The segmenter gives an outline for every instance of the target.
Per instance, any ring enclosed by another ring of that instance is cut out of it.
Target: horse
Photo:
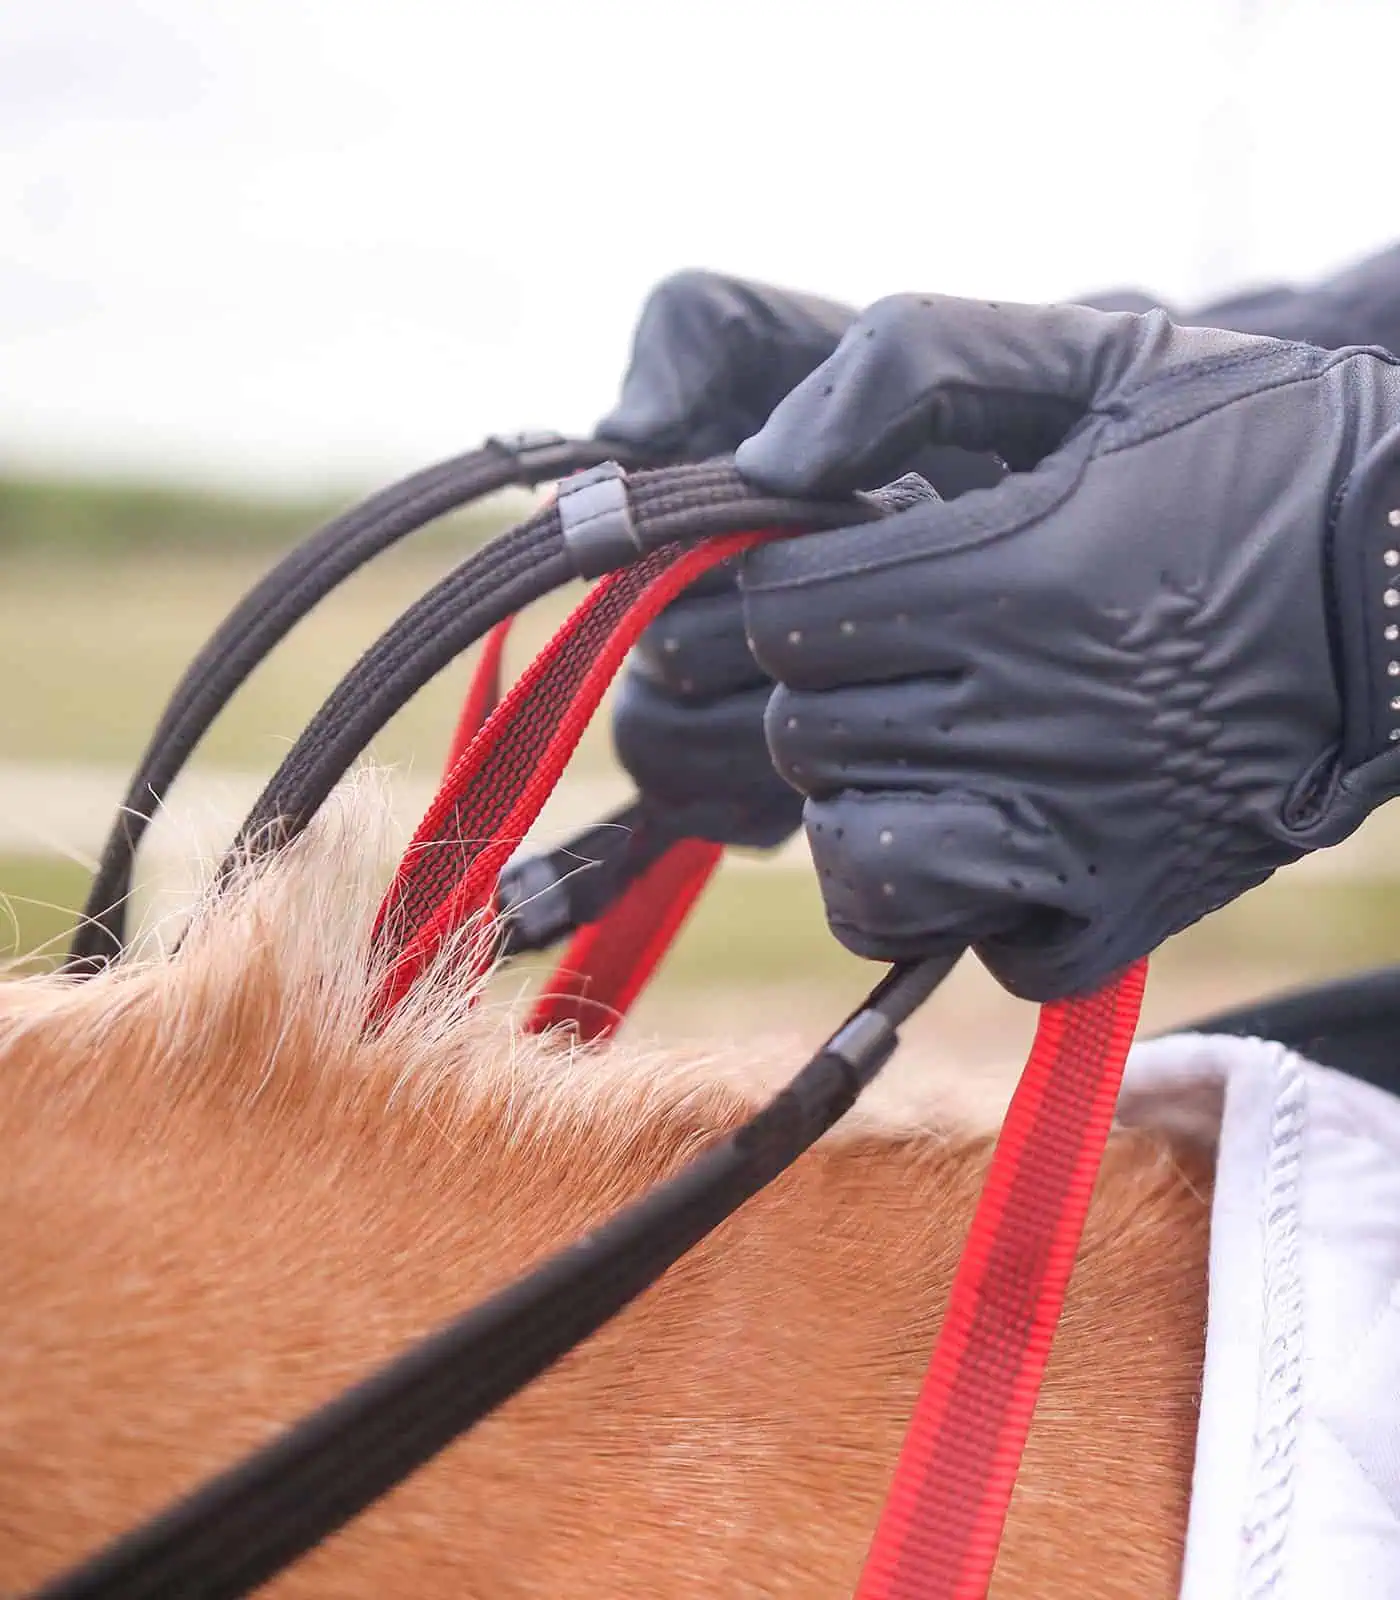
[[[199,900],[176,949],[146,948],[87,982],[39,974],[0,985],[0,1576],[6,1594],[30,1589],[243,1455],[470,1303],[499,1288],[744,1121],[791,1064],[761,1039],[690,1049],[532,1035],[447,953],[378,1031],[363,1025],[379,980],[369,936],[391,824],[382,789],[363,776],[344,786],[306,835]],[[994,1143],[995,1111],[909,1060],[808,1153],[599,1333],[271,1585],[270,1596],[505,1600],[509,1596],[848,1597],[855,1589]],[[1120,1126],[1111,1134],[989,1591],[998,1600],[1168,1600],[1180,1583],[1204,1356],[1213,1153],[1186,1130]]]

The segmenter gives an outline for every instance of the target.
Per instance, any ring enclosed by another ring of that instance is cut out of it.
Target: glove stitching
[[[1299,373],[1295,370],[1281,372],[1271,380],[1241,392],[1214,393],[1204,397],[1196,394],[1180,396],[1175,403],[1149,413],[1114,419],[1116,425],[1100,453],[1104,457],[1159,439],[1214,414],[1234,406],[1251,402],[1265,393],[1300,385],[1317,383],[1328,376],[1328,371]]]
[[[781,577],[753,580],[747,576],[753,558],[745,558],[742,587],[749,594],[775,594],[807,588],[849,577],[891,571],[936,557],[958,555],[1025,532],[1060,507],[1077,490],[1092,463],[1157,440],[1229,407],[1251,401],[1262,393],[1320,380],[1344,360],[1370,359],[1326,353],[1327,365],[1321,370],[1299,374],[1295,368],[1279,374],[1274,381],[1241,393],[1184,396],[1164,413],[1126,418],[1109,411],[1090,413],[1100,425],[1079,435],[1075,442],[1084,449],[1073,476],[1056,483],[1056,493],[1047,487],[1032,506],[1018,505],[1011,520],[987,515],[1017,477],[992,490],[971,492],[950,506],[935,547],[900,525],[907,518],[922,524],[923,516],[918,509],[892,517],[879,533],[897,546],[879,553],[863,554],[859,565],[822,563],[822,551],[794,542],[782,548],[781,559],[796,569]],[[1018,475],[1027,490],[1036,484],[1036,473]],[[1047,459],[1047,464],[1063,465],[1065,450]],[[761,556],[767,562],[774,560],[774,547]],[[823,537],[836,539],[846,529]],[[1039,484],[1050,485],[1048,474]],[[950,538],[950,528],[961,526]]]

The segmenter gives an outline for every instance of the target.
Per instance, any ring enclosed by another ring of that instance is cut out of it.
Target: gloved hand
[[[1308,850],[1338,841],[1400,785],[1400,626],[1400,365],[1383,353],[1315,349],[1129,314],[901,296],[875,304],[736,455],[741,472],[768,491],[817,496],[871,487],[908,467],[927,440],[1000,454],[1015,470],[998,486],[947,504],[925,502],[877,524],[766,545],[744,556],[740,573],[748,631],[758,660],[779,683],[766,712],[767,741],[779,770],[808,797],[803,816],[833,932],[857,954],[890,960],[971,945],[1011,991],[1041,1002],[1086,990]]]
[[[829,301],[710,272],[682,271],[662,281],[650,292],[635,329],[630,359],[617,404],[596,428],[598,438],[619,441],[667,463],[730,454],[741,440],[761,427],[778,401],[830,355],[856,314],[851,308]]]
[[[624,678],[613,723],[619,756],[644,794],[690,832],[728,843],[762,846],[780,844],[798,825],[801,800],[772,770],[758,724],[770,684],[748,653],[732,573],[718,572],[673,606],[645,637]],[[617,405],[598,433],[671,460],[727,453],[764,422],[775,404],[830,353],[855,314],[841,305],[711,274],[688,271],[666,280],[650,296],[635,334],[632,361]],[[1218,301],[1175,320],[1302,340],[1329,348],[1369,339],[1400,350],[1400,247],[1392,247],[1308,288],[1280,286]],[[917,462],[947,498],[997,482],[1002,467],[993,457],[934,445]],[[1132,290],[1095,295],[1078,303],[1105,310],[1167,309],[1161,301]]]
[[[692,836],[761,848],[779,845],[800,826],[802,797],[774,772],[763,737],[762,716],[772,685],[749,653],[732,567],[714,571],[672,605],[642,637],[619,687],[612,723],[617,754],[643,795]],[[855,312],[830,301],[695,270],[669,277],[652,292],[639,320],[618,406],[598,425],[597,434],[667,461],[698,460],[729,453],[765,421],[776,403],[833,351]],[[946,494],[998,479],[1000,463],[945,447],[926,454],[919,463]]]

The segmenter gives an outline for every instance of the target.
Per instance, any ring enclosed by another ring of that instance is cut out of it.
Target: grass
[[[9,562],[0,594],[0,682],[8,686],[0,707],[0,759],[134,764],[181,672],[232,606],[270,564],[271,557],[243,552],[126,557],[92,566],[27,557]],[[435,548],[392,551],[350,579],[297,628],[254,673],[213,728],[197,756],[202,764],[270,772],[336,682],[387,625],[464,554],[464,545],[441,543]],[[470,669],[465,661],[449,668],[393,721],[373,747],[380,760],[436,768],[444,752]],[[536,608],[522,619],[508,658],[508,671],[520,669],[580,596],[578,586]],[[578,758],[584,768],[610,760],[605,723],[599,726]]]
[[[31,958],[37,953],[61,952],[86,893],[89,877],[86,867],[56,857],[0,854],[0,962],[21,958]]]
[[[47,558],[81,556],[85,561],[154,550],[231,547],[284,547],[340,508],[336,500],[275,500],[214,493],[165,485],[101,480],[76,481],[38,477],[0,477],[0,548],[9,556],[30,550]]]
[[[87,562],[163,553],[181,554],[235,550],[273,552],[286,548],[361,496],[353,494],[305,498],[240,495],[172,485],[95,478],[82,480],[10,475],[0,476],[0,552],[9,557],[29,551],[47,560],[80,558]],[[478,542],[505,521],[500,504],[485,502],[439,525],[450,537]],[[431,540],[442,536],[436,529],[426,534]]]

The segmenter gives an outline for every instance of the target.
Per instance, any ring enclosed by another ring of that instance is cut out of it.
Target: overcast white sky
[[[1400,94],[1386,68],[1400,57],[1398,0],[708,0],[495,0],[4,0],[0,7],[0,460],[273,484],[367,483],[520,424],[585,430],[609,404],[646,287],[680,265],[709,265],[861,301],[905,288],[1038,300],[1131,283],[1186,302],[1246,280],[1312,275],[1400,234]]]

